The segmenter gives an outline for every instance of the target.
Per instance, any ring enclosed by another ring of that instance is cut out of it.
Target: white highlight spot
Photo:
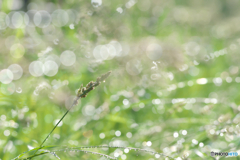
[[[188,86],[192,86],[194,84],[193,81],[189,81],[187,82]]]
[[[132,133],[130,132],[129,132],[125,135],[129,138],[133,137],[132,136]]]
[[[104,133],[100,133],[99,137],[102,139],[106,138],[105,137],[105,134]]]
[[[202,143],[203,142],[199,143],[199,147],[203,147],[205,145]]]
[[[185,130],[183,130],[182,133],[183,135],[187,135],[187,131]]]
[[[9,26],[12,28],[19,28],[23,27],[23,23],[24,25],[23,21],[23,17],[22,12],[10,12],[9,15],[10,18],[11,16],[11,20],[12,24],[11,22],[12,25]]]
[[[213,81],[216,86],[220,86],[222,83],[222,79],[219,77],[215,78],[214,77]]]
[[[152,143],[153,142],[149,141],[145,144],[150,147],[152,144]]]
[[[10,21],[9,18],[7,14],[3,12],[0,12],[0,30],[2,30],[6,29],[9,25]]]
[[[45,27],[49,26],[49,25],[51,22],[51,16],[47,11],[41,10],[42,11],[37,11],[39,12],[35,13],[33,20],[35,25],[41,28],[45,28]]]
[[[34,149],[34,147],[29,145],[27,145],[28,149],[30,150]]]
[[[196,83],[197,81],[197,84],[201,84],[202,85],[207,83],[209,81],[205,78],[199,78],[201,79],[197,79]]]
[[[209,132],[211,133],[209,134],[213,134],[211,135],[215,134],[215,130],[213,129],[212,128]]]
[[[126,147],[124,150],[125,153],[128,153],[129,151],[128,147],[127,149]]]
[[[37,77],[42,76],[43,72],[43,63],[40,61],[33,61],[29,66],[29,71],[31,75]]]
[[[8,84],[12,82],[13,78],[13,74],[11,70],[7,69],[4,69],[0,71],[0,82],[2,82],[4,84]]]
[[[176,138],[180,135],[176,132],[175,131],[173,135],[174,137],[175,138]]]
[[[160,155],[159,154],[155,154],[155,158],[160,158]]]
[[[23,73],[23,70],[21,66],[17,64],[13,64],[8,67],[8,68],[13,74],[13,79],[16,80],[21,78]]]
[[[53,124],[56,125],[59,121],[61,119],[56,119]],[[62,120],[58,125],[58,127],[61,127],[63,124]]]
[[[123,51],[121,44],[117,41],[110,41],[112,42],[108,43],[114,47],[116,52],[116,56],[122,56],[123,52],[122,54],[122,49]]]
[[[46,75],[51,77],[57,74],[58,70],[58,66],[56,62],[52,61],[48,61],[44,63],[43,68],[43,73]]]
[[[66,66],[70,66],[74,64],[76,60],[76,56],[75,53],[69,50],[67,50],[63,52],[62,53],[60,57],[60,60],[62,64]]]
[[[144,103],[140,103],[139,106],[140,108],[144,108],[145,106],[145,104]]]
[[[232,78],[231,77],[227,77],[226,80],[227,83],[231,83],[232,82]]]
[[[58,9],[59,10],[55,10],[52,14],[51,16],[52,18],[52,22],[55,26],[60,27],[64,26],[65,25],[69,22],[69,17],[68,13],[64,10]]]
[[[5,130],[4,133],[5,136],[9,136],[10,135],[10,131],[9,130]]]
[[[196,145],[198,144],[198,141],[196,139],[192,139],[192,143]]]
[[[123,11],[124,10],[120,7],[119,7],[115,10],[121,14]]]
[[[117,137],[121,136],[121,132],[119,130],[115,132],[115,134]]]
[[[121,159],[125,160],[127,157],[124,153],[122,156],[121,154]]]
[[[115,157],[119,157],[119,153],[115,152],[114,155]]]
[[[102,0],[91,0],[91,2],[92,6],[96,8],[102,5]]]
[[[161,57],[162,53],[162,47],[159,45],[155,43],[148,45],[147,50],[146,48],[146,53],[149,59],[153,60],[157,60]]]
[[[124,105],[128,105],[129,103],[130,102],[126,99],[124,99],[123,102]]]
[[[74,27],[75,29],[74,24],[70,24],[69,27],[70,29],[74,29]]]

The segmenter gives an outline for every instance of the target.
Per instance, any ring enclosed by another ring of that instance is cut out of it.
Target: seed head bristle
[[[101,83],[103,80],[104,82],[106,78],[110,75],[111,71],[107,72],[106,74],[104,74],[97,78],[96,82],[91,81],[85,86],[87,87],[83,87],[83,83],[81,86],[78,90],[77,97],[82,98],[86,97],[88,93]]]
[[[111,71],[110,71],[105,74],[101,75],[100,79],[98,80],[100,81],[104,81],[111,73]]]

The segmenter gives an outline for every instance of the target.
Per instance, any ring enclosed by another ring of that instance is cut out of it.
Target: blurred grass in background
[[[174,0],[164,1],[154,0],[104,1],[100,0],[84,1],[51,1],[10,0],[0,2],[0,71],[0,159],[5,160],[11,159],[33,147],[38,147],[67,109],[81,84],[85,84],[112,69],[112,75],[102,84],[71,110],[62,123],[54,132],[45,144],[74,147],[85,146],[107,145],[142,148],[162,153],[175,158],[184,159],[210,159],[210,151],[239,151],[240,114],[239,97],[238,89],[240,81],[239,68],[240,64],[239,47],[240,40],[239,35],[239,1],[235,0],[229,1],[218,0],[208,1],[187,0],[181,1]],[[123,149],[92,150],[123,159],[153,160],[158,159],[165,159],[165,157],[143,152],[133,151],[128,152]],[[105,157],[84,153],[64,153],[57,153],[61,159],[106,159]],[[55,159],[52,154],[34,159]]]

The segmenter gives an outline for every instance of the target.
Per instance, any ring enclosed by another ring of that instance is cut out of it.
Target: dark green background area
[[[24,57],[18,58],[12,57],[6,43],[8,37],[13,36],[24,44],[26,39],[32,36],[27,33],[29,28],[13,29],[9,27],[0,31],[0,70],[7,68],[12,64],[19,64],[23,69],[23,76],[18,80],[12,81],[17,87],[22,87],[22,92],[6,95],[0,91],[0,160],[7,160],[12,159],[34,147],[38,147],[54,126],[54,121],[60,119],[67,110],[65,101],[74,97],[81,84],[85,85],[90,81],[94,81],[102,74],[113,71],[106,81],[92,91],[73,108],[63,120],[63,125],[57,128],[45,143],[46,146],[55,145],[65,148],[74,147],[107,145],[140,148],[164,154],[174,158],[189,159],[211,159],[210,151],[222,152],[239,151],[240,118],[239,77],[240,58],[239,37],[240,33],[239,22],[240,18],[239,9],[240,2],[236,0],[227,1],[221,0],[206,1],[188,0],[181,1],[175,0],[165,1],[161,0],[115,1],[103,1],[99,7],[93,7],[90,0],[86,1],[68,0],[70,1],[23,1],[23,5],[19,10],[27,12],[29,3],[37,4],[36,10],[45,10],[48,5],[54,5],[55,9],[74,10],[77,17],[73,23],[74,29],[69,28],[70,24],[55,28],[51,36],[45,35],[42,28],[35,27],[36,36],[39,40],[39,44],[30,49],[25,49]],[[76,62],[71,66],[60,65],[57,74],[51,77],[47,76],[34,77],[29,72],[29,63],[41,59],[37,54],[44,50],[48,47],[54,49],[45,56],[54,54],[60,56],[63,51],[70,50],[76,54]],[[118,41],[122,47],[127,46],[129,52],[123,56],[116,56],[112,59],[100,61],[93,56],[93,49],[98,45],[107,44],[113,40]],[[114,153],[124,154],[130,160],[146,160],[165,159],[165,157],[156,158],[154,154],[146,152],[131,150],[128,154],[121,148],[111,148],[105,149],[85,149],[114,157]],[[83,159],[90,160],[107,158],[90,153],[65,151],[67,152],[55,152],[61,159]],[[150,59],[147,47],[152,43],[161,45],[162,51],[159,59]],[[67,85],[62,86],[55,90],[51,84],[54,80],[68,81]],[[42,89],[38,95],[33,95],[34,91],[43,81],[52,87]],[[9,2],[3,1],[0,6],[1,12],[10,13]],[[35,159],[58,159],[51,154],[32,158]],[[94,114],[87,115],[84,110],[94,107]],[[198,84],[200,78],[205,78],[209,81],[205,84]],[[226,49],[227,53],[219,56],[219,50]],[[221,78],[222,83],[216,84],[216,78]],[[128,9],[126,3],[136,3]],[[6,130],[11,131],[9,136],[3,135]],[[192,48],[186,48],[191,43],[197,44]],[[122,14],[116,11],[120,6],[123,10]],[[101,133],[105,133],[105,139],[99,138]],[[120,137],[115,135],[116,131],[121,131]],[[233,78],[230,83],[225,80],[229,77]],[[131,139],[126,136],[130,131],[132,135]],[[185,83],[184,87],[181,87],[181,82]],[[180,102],[176,102],[180,98],[184,99]],[[58,38],[58,44],[53,42]],[[151,141],[151,146],[145,145]],[[194,85],[188,85],[191,81]],[[235,156],[229,159],[237,159]],[[196,46],[198,51],[192,55],[196,50]],[[128,105],[123,104],[128,101]],[[183,134],[187,130],[187,135]]]

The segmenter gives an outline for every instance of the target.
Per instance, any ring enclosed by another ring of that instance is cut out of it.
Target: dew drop
[[[102,6],[102,0],[91,0],[91,2],[93,6],[94,8],[95,6],[95,8],[100,6],[101,4]]]
[[[59,39],[54,39],[53,43],[56,45],[58,45]]]
[[[17,93],[22,93],[22,88],[20,87],[19,86],[16,90]]]
[[[34,95],[39,95],[39,91],[38,90],[34,90]]]

